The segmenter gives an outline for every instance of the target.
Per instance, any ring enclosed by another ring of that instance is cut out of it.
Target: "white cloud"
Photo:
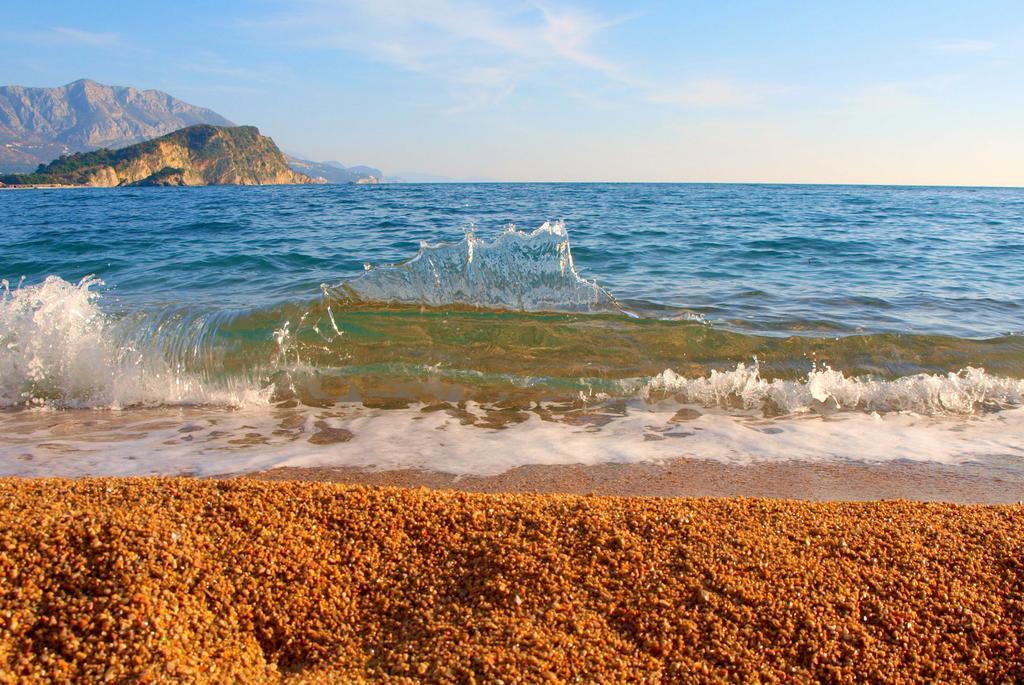
[[[123,45],[121,39],[116,33],[97,32],[71,27],[54,27],[39,31],[6,31],[2,33],[4,38],[23,43],[49,46],[54,45],[67,46],[102,47],[115,47]]]
[[[987,40],[967,39],[943,41],[932,44],[932,48],[937,51],[943,52],[963,54],[991,52],[998,47],[996,43]]]
[[[620,103],[653,102],[691,108],[740,108],[759,102],[785,90],[779,87],[724,78],[695,78],[681,85],[664,85],[657,80],[638,77],[597,49],[610,29],[633,17],[625,15],[605,16],[586,10],[540,0],[305,0],[286,14],[242,22],[249,28],[262,30],[297,47],[347,51],[405,71],[426,76],[443,85],[453,102],[446,112],[454,114],[494,107],[527,85],[553,86],[579,100],[608,101],[609,87],[624,89],[611,99]]]
[[[74,44],[92,46],[115,46],[119,44],[120,40],[116,33],[95,32],[69,27],[56,27],[50,30],[60,42]]]
[[[567,73],[583,71],[620,83],[629,83],[624,69],[593,51],[594,37],[620,21],[573,9],[555,8],[535,2],[469,2],[462,0],[377,0],[370,2],[351,0],[310,0],[301,9],[267,21],[245,22],[247,26],[271,30],[298,45],[349,51],[409,72],[425,74],[447,85],[457,103],[450,111],[457,112],[493,105],[514,92],[519,84],[529,80],[565,77]]]
[[[590,47],[590,43],[597,34],[626,20],[622,18],[600,20],[590,15],[563,11],[559,12],[537,4],[544,17],[542,35],[547,46],[560,56],[573,64],[597,71],[612,80],[632,84],[637,83],[627,76],[623,68],[597,55]]]
[[[925,96],[913,84],[899,83],[881,83],[868,85],[857,89],[844,97],[842,102],[850,108],[875,112],[881,112],[901,110],[919,107],[926,102]]]
[[[848,93],[841,101],[849,109],[870,112],[891,112],[899,110],[909,110],[925,106],[934,107],[936,102],[947,97],[964,78],[962,74],[945,74],[911,81],[889,82],[862,85]]]
[[[217,53],[206,50],[202,50],[190,53],[191,59],[182,62],[178,65],[183,70],[220,77],[234,81],[245,81],[265,83],[283,83],[294,77],[291,70],[277,64],[268,64],[240,66],[229,61]]]
[[[703,108],[722,108],[749,105],[756,97],[753,86],[743,86],[731,79],[713,78],[706,78],[691,81],[678,88],[653,93],[648,99],[653,102],[672,104],[688,107]]]

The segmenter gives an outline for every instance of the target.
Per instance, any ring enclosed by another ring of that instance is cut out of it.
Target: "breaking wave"
[[[607,290],[577,274],[564,225],[547,222],[529,234],[510,227],[491,242],[469,234],[460,242],[423,245],[416,256],[400,264],[376,267],[324,290],[324,300],[240,312],[189,307],[113,315],[101,308],[100,279],[88,277],[74,284],[52,275],[39,284],[3,289],[0,299],[0,407],[114,408],[166,405],[245,406],[291,401],[321,405],[370,397],[399,396],[412,402],[442,399],[501,401],[526,394],[534,402],[572,398],[591,403],[610,398],[676,402],[783,415],[804,412],[905,412],[962,416],[1020,406],[1024,400],[1024,380],[1020,379],[1020,338],[973,341],[945,338],[865,336],[855,340],[771,339],[719,331],[692,323],[631,319]],[[770,357],[769,362],[745,364],[753,355]],[[419,311],[414,307],[445,308],[445,312]],[[394,311],[389,305],[402,305],[411,311]],[[461,307],[486,311],[454,312]]]
[[[398,264],[369,267],[365,273],[334,286],[323,286],[326,296],[348,303],[384,303],[438,307],[460,305],[484,309],[541,312],[621,313],[622,309],[610,293],[595,282],[582,278],[575,269],[567,232],[562,222],[547,222],[528,234],[510,226],[493,241],[482,240],[470,232],[459,242],[422,243],[419,252],[412,258]]]
[[[10,289],[5,280],[0,305],[0,407],[118,408],[139,405],[213,404],[235,406],[265,402],[269,392],[243,377],[214,379],[186,369],[180,359],[182,346],[199,355],[204,326],[193,317],[165,317],[158,320],[115,319],[101,310],[96,289],[103,281],[90,276],[74,284],[52,275],[41,284]]]

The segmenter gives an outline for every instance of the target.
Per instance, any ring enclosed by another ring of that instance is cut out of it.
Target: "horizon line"
[[[567,180],[449,180],[419,181],[389,180],[385,173],[384,182],[379,184],[367,184],[367,188],[376,185],[486,185],[512,184],[523,185],[661,185],[733,185],[859,187],[924,188],[1002,189],[1024,189],[1024,183],[1019,185],[947,183],[912,183],[857,182],[771,181],[620,181],[592,180],[585,181]],[[345,184],[327,184],[331,185],[347,185]]]

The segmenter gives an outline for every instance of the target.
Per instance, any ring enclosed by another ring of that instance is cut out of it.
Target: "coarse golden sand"
[[[354,681],[539,682],[1024,682],[1024,507],[881,502],[853,503],[747,499],[668,499],[472,493],[315,483],[164,479],[2,480],[0,484],[0,676],[2,682],[350,682]]]

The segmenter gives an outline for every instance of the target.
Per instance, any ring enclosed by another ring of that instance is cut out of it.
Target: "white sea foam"
[[[854,413],[826,417],[809,415],[770,420],[715,411],[681,421],[674,416],[678,406],[669,401],[651,405],[635,400],[624,414],[601,426],[547,421],[532,413],[528,420],[499,431],[466,424],[443,411],[423,413],[418,408],[385,411],[341,404],[329,411],[256,408],[231,411],[211,408],[144,410],[114,414],[107,412],[50,412],[42,422],[0,413],[0,475],[49,476],[192,474],[199,476],[258,471],[278,467],[357,467],[383,470],[422,469],[462,475],[496,475],[520,466],[621,463],[656,463],[677,458],[707,459],[734,465],[778,461],[882,463],[905,460],[954,466],[969,464],[995,472],[1024,471],[1024,409],[958,419],[937,419],[906,413],[885,415]],[[325,445],[308,439],[324,427],[350,429],[352,441]],[[482,408],[469,402],[466,411],[483,415]]]
[[[725,407],[738,405],[748,409],[768,410],[772,413],[825,412],[832,410],[857,410],[867,412],[912,412],[931,415],[955,414],[969,415],[979,411],[1019,406],[1024,400],[1024,380],[989,375],[983,369],[968,367],[957,373],[913,375],[891,380],[851,377],[827,367],[812,370],[805,380],[762,379],[758,365],[740,364],[731,371],[712,370],[708,376],[693,378],[684,377],[669,369],[638,386],[641,396],[675,395],[680,401]]]
[[[226,379],[213,382],[178,367],[162,356],[156,348],[136,343],[123,321],[115,321],[100,309],[96,287],[103,282],[90,276],[73,285],[56,276],[49,276],[40,284],[10,290],[5,287],[0,302],[0,407],[121,408],[136,405],[211,404],[235,406],[265,403],[268,392],[245,379]]]
[[[510,226],[493,241],[486,241],[469,232],[462,241],[432,244],[423,242],[417,255],[399,264],[370,267],[364,273],[333,286],[323,286],[326,295],[346,301],[411,304],[441,307],[454,304],[499,310],[571,312],[621,312],[619,305],[608,291],[578,274],[573,262],[568,235],[562,222],[547,222],[528,234]]]

